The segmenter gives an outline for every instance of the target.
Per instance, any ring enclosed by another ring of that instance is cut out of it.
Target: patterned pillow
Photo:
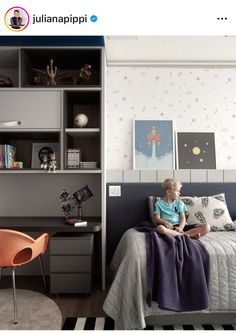
[[[187,221],[187,224],[204,223],[209,223],[210,227],[211,227],[211,231],[220,231],[225,230],[229,231],[236,230],[235,225],[232,220],[229,213],[226,202],[224,193],[206,197],[181,197],[181,199],[185,204],[188,210],[189,214]]]

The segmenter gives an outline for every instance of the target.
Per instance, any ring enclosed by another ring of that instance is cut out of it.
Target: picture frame
[[[177,132],[176,135],[177,167],[179,169],[216,169],[216,162],[215,139],[215,132]]]
[[[170,170],[175,168],[174,151],[175,148],[174,143],[174,137],[173,120],[142,119],[133,119],[133,169],[146,170]]]
[[[51,142],[49,143],[33,143],[32,146],[32,151],[31,168],[34,169],[40,169],[41,167],[40,162],[41,164],[40,156],[43,152],[43,154],[48,153],[46,154],[55,153],[56,157],[56,160],[58,168],[59,168],[60,162],[60,150],[59,143],[55,143]]]

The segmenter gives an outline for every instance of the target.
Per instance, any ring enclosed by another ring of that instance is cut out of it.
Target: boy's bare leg
[[[204,224],[200,224],[196,226],[196,227],[185,232],[184,234],[189,235],[191,238],[198,239],[210,231],[210,227],[209,224],[205,223]]]
[[[182,235],[184,234],[182,233],[181,233],[173,229],[166,228],[166,227],[162,225],[158,225],[156,228],[157,233],[162,234],[169,234],[173,236]]]

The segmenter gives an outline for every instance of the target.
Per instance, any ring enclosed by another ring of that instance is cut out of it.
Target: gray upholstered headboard
[[[127,229],[132,227],[145,220],[150,219],[148,207],[148,196],[152,195],[157,196],[162,196],[161,183],[116,183],[109,184],[108,182],[107,186],[112,185],[121,185],[121,197],[107,197],[107,263],[109,263],[114,253],[116,247],[123,234]],[[202,196],[207,195],[212,195],[225,192],[227,205],[232,219],[236,220],[236,183],[183,183],[183,187],[181,191],[181,195]],[[106,193],[109,193],[108,188]]]

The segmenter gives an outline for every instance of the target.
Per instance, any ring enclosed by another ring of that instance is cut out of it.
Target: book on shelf
[[[11,169],[14,162],[15,162],[16,154],[16,149],[13,145],[7,144],[1,144],[0,147],[0,167],[1,169],[5,168],[7,169]]]
[[[66,218],[65,223],[76,227],[80,227],[87,226],[87,221],[80,221],[77,219],[73,218],[71,219],[67,219]]]
[[[98,168],[98,162],[96,161],[94,162],[90,161],[92,162],[88,161],[84,161],[86,162],[80,162],[79,166],[81,167],[79,168],[86,169],[94,169]]]

